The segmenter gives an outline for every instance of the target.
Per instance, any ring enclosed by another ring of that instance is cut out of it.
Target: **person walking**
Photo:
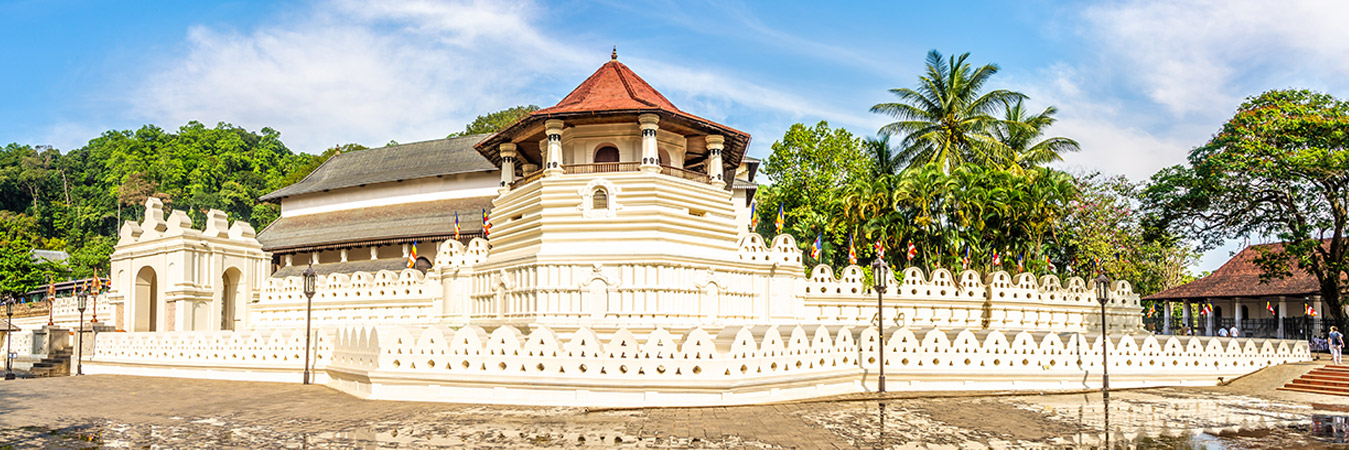
[[[1331,326],[1327,341],[1329,350],[1333,357],[1334,364],[1338,365],[1341,364],[1342,356],[1342,349],[1344,345],[1344,338],[1343,334],[1339,332],[1337,327]]]

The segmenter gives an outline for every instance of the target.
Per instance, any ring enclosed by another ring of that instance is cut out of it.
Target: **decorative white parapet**
[[[94,354],[84,360],[84,372],[88,374],[114,374],[253,381],[300,382],[304,363],[305,338],[302,329],[293,329],[241,332],[225,331],[137,333],[111,332],[97,334]],[[327,382],[325,368],[334,354],[330,330],[315,329],[312,340],[311,369],[316,376],[315,382]]]

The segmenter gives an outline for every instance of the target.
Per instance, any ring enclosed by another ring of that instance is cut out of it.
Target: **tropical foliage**
[[[1285,244],[1278,250],[1263,255],[1257,261],[1264,267],[1264,279],[1286,277],[1294,270],[1304,270],[1315,276],[1320,285],[1321,296],[1332,319],[1344,325],[1343,303],[1345,280],[1349,272],[1349,161],[1349,102],[1306,90],[1274,90],[1247,99],[1208,143],[1191,151],[1187,163],[1158,171],[1146,193],[1148,209],[1158,226],[1195,239],[1212,249],[1227,239],[1253,235],[1276,237]]]
[[[997,71],[996,65],[972,66],[966,54],[947,59],[934,51],[927,55],[927,69],[916,88],[891,89],[901,102],[876,104],[872,111],[900,119],[881,128],[879,138],[859,139],[844,129],[830,129],[824,121],[812,128],[797,123],[777,142],[761,171],[774,182],[757,193],[758,233],[771,236],[781,207],[785,233],[791,233],[802,247],[810,249],[818,238],[824,251],[819,259],[807,261],[840,267],[849,263],[850,248],[862,260],[874,259],[876,244],[883,245],[890,264],[935,268],[1053,272],[1067,275],[1104,273],[1133,281],[1140,292],[1155,292],[1178,283],[1191,252],[1164,233],[1148,232],[1137,213],[1138,188],[1121,178],[1107,179],[1095,173],[1078,177],[1044,165],[1061,160],[1060,153],[1078,151],[1078,142],[1063,137],[1043,137],[1058,110],[1051,106],[1035,114],[1025,103],[1026,95],[1006,90],[985,91],[984,87]],[[898,148],[892,147],[890,137],[898,137]]]

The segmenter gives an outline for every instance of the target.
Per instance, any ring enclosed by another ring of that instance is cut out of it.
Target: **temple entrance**
[[[221,319],[220,330],[235,330],[235,310],[237,306],[237,299],[239,296],[240,279],[241,275],[238,269],[234,268],[230,268],[222,275],[222,288],[220,317]]]
[[[133,303],[135,311],[134,323],[132,331],[157,331],[158,309],[159,300],[158,296],[157,275],[153,268],[146,266],[139,271],[136,278]]]

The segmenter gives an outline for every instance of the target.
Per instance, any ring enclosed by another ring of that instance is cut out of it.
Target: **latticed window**
[[[608,209],[608,196],[607,191],[603,188],[596,188],[592,195],[592,210],[603,210]]]

